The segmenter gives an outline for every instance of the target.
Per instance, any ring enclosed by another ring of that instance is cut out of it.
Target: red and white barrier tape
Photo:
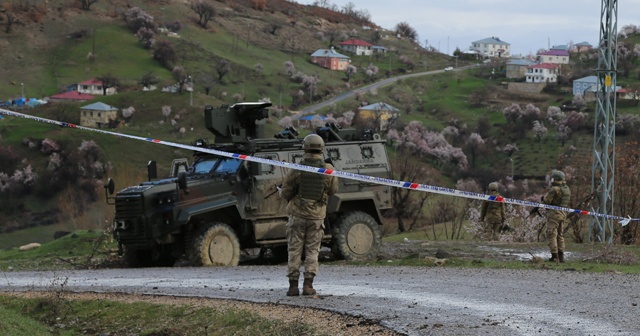
[[[640,221],[640,218],[623,217],[597,213],[584,210],[561,207],[534,202],[459,190],[410,182],[400,181],[379,177],[375,177],[335,170],[314,167],[239,154],[160,140],[102,130],[38,117],[8,110],[0,109],[0,114],[23,118],[65,127],[84,130],[149,142],[180,148],[248,161],[261,163],[293,169],[372,183],[413,190],[480,200],[484,200],[542,208],[618,220],[621,225],[625,226],[631,221]]]

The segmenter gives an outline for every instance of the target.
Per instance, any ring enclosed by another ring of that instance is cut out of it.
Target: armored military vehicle
[[[105,187],[108,193],[107,202],[116,206],[112,233],[118,242],[126,264],[131,267],[156,266],[172,266],[177,259],[186,256],[192,265],[238,265],[242,249],[266,250],[286,256],[286,226],[287,220],[286,201],[280,199],[277,190],[288,169],[272,165],[241,160],[194,151],[193,163],[183,159],[174,160],[171,171],[166,178],[158,179],[154,161],[148,164],[149,181],[122,189],[113,196],[114,182],[110,178]],[[349,260],[371,260],[377,257],[381,242],[381,214],[392,207],[391,187],[348,179],[339,178],[339,192],[329,198],[324,229],[323,246],[330,247],[335,256]],[[216,136],[213,145],[202,139],[195,141],[194,145],[221,151],[296,163],[300,162],[303,156],[302,139],[295,128],[290,127],[269,138],[264,138],[264,128],[270,103],[239,103],[234,105],[215,108],[209,106],[205,108],[205,126]],[[383,140],[371,131],[358,135],[354,129],[341,129],[329,124],[315,130],[326,142],[324,155],[338,170],[379,177],[390,178],[390,168]]]

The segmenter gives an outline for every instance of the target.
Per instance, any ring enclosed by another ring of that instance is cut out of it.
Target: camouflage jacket
[[[570,207],[570,198],[571,194],[570,190],[565,181],[552,181],[552,186],[544,197],[542,203],[557,206],[566,207]],[[563,211],[550,209],[546,212],[549,218],[558,219],[565,219],[567,214]]]
[[[505,205],[503,202],[483,201],[481,211],[481,218],[480,216],[481,221],[485,221],[485,220],[489,223],[502,223],[505,219]],[[497,192],[491,192],[490,195],[500,196]]]
[[[301,171],[297,170],[290,170],[285,177],[280,192],[280,197],[288,201],[287,209],[289,214],[306,219],[324,219],[326,215],[326,206],[329,196],[335,194],[338,188],[338,178],[334,176],[322,175],[317,175],[324,180],[324,193],[322,197],[322,201],[309,200],[298,197],[298,191],[301,181]],[[322,159],[321,154],[316,154],[304,153],[304,159]],[[335,169],[332,165],[327,163],[323,163],[325,169]]]

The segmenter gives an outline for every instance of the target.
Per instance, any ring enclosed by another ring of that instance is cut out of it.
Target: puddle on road
[[[516,260],[521,261],[528,261],[532,260],[533,256],[539,257],[545,260],[550,258],[550,253],[546,250],[537,250],[526,252],[519,250],[506,248],[502,248],[490,246],[478,246],[478,249],[494,253],[498,253],[504,256],[512,257]],[[569,252],[565,252],[565,258],[570,259],[572,254]]]

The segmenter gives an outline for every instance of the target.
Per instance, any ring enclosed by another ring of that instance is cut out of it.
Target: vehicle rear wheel
[[[195,266],[237,266],[240,258],[240,246],[239,241],[235,233],[228,225],[216,222],[209,225],[204,226],[200,229],[199,233],[195,238],[190,250],[189,257],[191,263]]]
[[[370,261],[376,259],[380,249],[381,241],[381,236],[380,227],[373,217],[366,213],[358,211],[346,213],[338,219],[337,226],[337,231],[334,235],[334,246],[332,246],[332,251],[347,260],[354,261]]]

